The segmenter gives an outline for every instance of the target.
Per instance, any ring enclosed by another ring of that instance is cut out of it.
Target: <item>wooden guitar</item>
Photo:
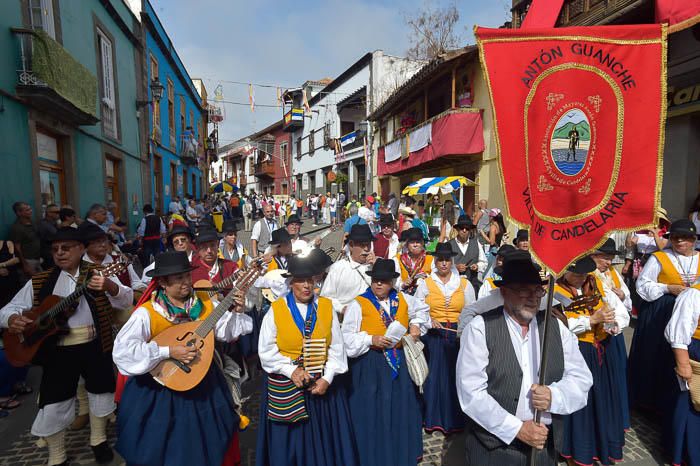
[[[68,333],[67,321],[74,313],[78,302],[88,289],[86,283],[76,285],[74,292],[65,297],[61,297],[53,295],[47,296],[39,305],[21,313],[25,317],[32,320],[23,333],[15,333],[5,332],[3,338],[7,359],[13,366],[22,367],[30,364],[46,339],[55,335],[64,335]],[[112,263],[105,267],[96,268],[94,272],[104,277],[109,277],[118,275],[128,268],[128,262],[121,261]]]
[[[195,357],[189,364],[170,358],[160,362],[150,373],[156,381],[174,391],[187,391],[197,386],[208,372],[212,362],[215,346],[214,330],[218,321],[233,304],[236,296],[241,293],[245,293],[253,284],[262,271],[259,259],[243,274],[239,276],[231,291],[225,296],[207,318],[202,321],[194,321],[175,325],[165,330],[152,339],[159,346],[174,346],[183,345],[197,348],[197,353]]]

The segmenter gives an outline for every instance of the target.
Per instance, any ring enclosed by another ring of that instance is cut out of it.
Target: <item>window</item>
[[[117,205],[117,211],[120,212],[120,200],[119,177],[119,160],[108,157],[105,158],[105,174],[106,202],[115,202]]]
[[[172,81],[168,77],[167,82],[167,88],[168,110],[168,122],[169,136],[170,146],[174,148],[176,140],[175,135],[175,117],[174,86]]]
[[[185,102],[184,97],[180,96],[179,102],[180,106],[180,135],[184,134],[186,126],[186,118],[187,114],[186,113]]]
[[[296,155],[297,159],[301,159],[302,155],[301,142],[301,138],[298,138],[296,141]]]
[[[197,183],[197,178],[195,174],[192,174],[192,185],[191,183],[192,189],[192,193],[194,197],[198,198],[200,197],[196,189]]]
[[[288,143],[286,142],[282,142],[279,147],[279,156],[281,160],[281,162],[287,171],[289,171],[290,167],[290,162],[288,159]]]
[[[61,147],[57,139],[47,134],[37,130],[36,135],[36,143],[39,166],[40,189],[41,195],[42,210],[49,204],[53,203],[59,205],[66,203],[64,177],[63,159],[62,154]]]
[[[355,123],[351,121],[341,121],[341,136],[348,134],[354,131],[355,129]]]
[[[195,126],[194,115],[193,110],[190,110],[189,115],[189,117],[188,126],[192,127],[193,131],[197,126],[196,124]]]
[[[161,124],[160,115],[160,102],[156,103],[155,100],[152,105],[152,110],[153,126],[157,135],[157,140],[160,140],[160,128]],[[159,66],[158,62],[152,54],[150,57],[150,80],[152,81],[159,77]],[[152,95],[151,98],[152,101]]]
[[[177,166],[173,163],[171,162],[170,168],[171,172],[170,181],[170,193],[171,199],[176,196],[178,195],[177,170]]]
[[[154,193],[154,199],[155,203],[154,207],[158,215],[161,211],[161,208],[163,200],[162,191],[163,187],[162,166],[162,161],[161,157],[154,153],[153,162]]]
[[[101,109],[102,125],[105,136],[113,138],[118,138],[117,122],[116,96],[115,91],[115,79],[113,63],[113,50],[112,41],[107,37],[103,31],[97,28],[100,63],[101,81],[100,85],[101,97]]]
[[[183,191],[183,195],[187,196],[189,194],[188,183],[188,177],[186,171],[183,166],[182,181]]]
[[[315,150],[315,144],[314,137],[315,133],[312,129],[309,134],[308,138],[309,154],[311,156],[312,156]]]
[[[53,9],[53,0],[29,0],[29,15],[31,27],[32,29],[45,31],[51,38],[55,39],[55,27]]]

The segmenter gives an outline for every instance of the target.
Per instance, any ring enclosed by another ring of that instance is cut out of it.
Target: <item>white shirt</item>
[[[692,337],[698,325],[698,321],[700,317],[700,291],[693,288],[689,288],[678,295],[675,302],[672,315],[665,329],[665,338],[673,348],[687,350],[692,340]]]
[[[160,346],[155,342],[151,342],[150,325],[150,317],[149,312],[143,305],[135,310],[116,336],[113,351],[113,358],[114,362],[121,373],[128,376],[134,376],[147,373],[154,368],[162,361],[169,358],[169,346]],[[252,318],[246,314],[234,312],[225,312],[216,324],[215,329],[215,338],[222,341],[232,341],[243,335],[251,333],[253,329]],[[167,312],[154,302],[155,311],[163,313]]]
[[[276,221],[274,219],[269,221],[264,218],[257,221],[253,226],[251,234],[251,240],[259,241],[261,234],[261,227],[262,229],[264,224],[270,234],[277,229],[278,229]]]
[[[516,414],[509,413],[487,392],[488,378],[486,371],[489,361],[489,353],[486,343],[484,319],[480,316],[475,317],[465,329],[461,339],[456,372],[457,393],[463,411],[472,419],[484,428],[507,444],[511,444],[521,427],[523,422],[534,418],[534,411],[531,404],[530,386],[538,381],[539,361],[539,333],[536,319],[532,319],[526,337],[522,336],[520,325],[503,311],[506,317],[507,326],[515,353],[522,370],[522,379]],[[560,321],[556,320],[562,343],[564,364],[564,372],[561,380],[550,385],[551,401],[549,412],[543,413],[542,422],[546,424],[551,423],[551,413],[565,415],[573,413],[586,405],[588,392],[593,383],[591,374],[579,350],[577,339]]]
[[[195,208],[188,205],[186,209],[186,216],[188,221],[192,222],[196,222],[198,219],[198,214]]]
[[[458,289],[461,284],[461,278],[454,267],[447,283],[443,283],[441,279],[435,271],[431,272],[430,276],[442,293],[448,303],[451,297]],[[414,295],[414,299],[420,302],[425,302],[429,292],[425,279],[419,279],[416,291]],[[467,281],[463,292],[464,296],[464,304],[462,312],[466,309],[469,304],[475,302],[475,293],[471,283]],[[432,327],[432,321],[428,317],[428,328]]]
[[[169,212],[172,214],[179,213],[181,210],[181,206],[179,202],[175,201],[171,201],[169,205]]]
[[[480,300],[486,297],[498,289],[496,286],[492,285],[490,281],[487,280],[487,278],[494,278],[493,277],[485,277],[483,282],[478,292],[477,299]]]
[[[274,318],[274,313],[271,309],[264,317],[261,326],[258,347],[258,353],[263,370],[270,374],[279,374],[289,378],[297,367],[290,358],[281,354],[276,342],[277,334],[277,329]],[[331,341],[328,351],[328,357],[324,369],[324,374],[322,378],[331,384],[335,375],[347,372],[348,368],[346,355],[338,319],[335,312],[333,312],[331,328]],[[308,305],[297,302],[297,306],[303,319],[307,318]]]
[[[347,356],[353,358],[359,357],[369,351],[372,341],[372,336],[364,331],[360,331],[362,320],[362,310],[360,304],[354,299],[349,303],[343,318],[343,322],[341,328],[345,345]],[[414,297],[403,293],[398,293],[403,295],[408,307],[409,325],[418,325],[421,329],[421,334],[424,334],[429,320],[429,308],[424,302],[414,299]],[[380,306],[389,314],[390,308],[389,298],[379,301]]]
[[[628,312],[631,312],[632,308],[631,294],[629,289],[624,280],[614,268],[610,268],[604,273],[597,270],[595,272],[596,277],[600,279],[606,294],[613,293],[612,289],[615,285],[613,278],[613,274],[616,276],[620,284],[620,289],[624,295],[624,299],[621,300]]]
[[[331,198],[328,200],[328,204],[330,211],[331,212],[336,212],[337,204],[337,199],[333,198]]]
[[[328,274],[324,282],[320,295],[331,299],[333,304],[333,308],[337,313],[341,313],[344,307],[354,301],[354,298],[365,292],[371,283],[371,279],[366,273],[370,268],[369,264],[360,264],[347,257],[332,264],[328,270]]]
[[[648,302],[655,301],[668,292],[668,285],[657,282],[658,276],[661,271],[661,265],[656,257],[651,256],[640,273],[636,283],[636,289],[641,298]],[[665,253],[681,276],[687,272],[692,274],[696,274],[698,270],[699,255],[695,251],[692,256],[686,256],[674,254],[671,249],[666,249],[662,252]],[[698,283],[697,278],[694,283]]]
[[[135,288],[134,285],[138,286],[138,289],[145,289],[141,281],[131,267],[130,264],[127,269],[129,272],[132,283],[131,287],[124,285],[117,276],[110,277],[110,280],[117,284],[119,288],[118,296],[122,295],[120,302],[123,301],[127,305],[124,307],[117,307],[120,309],[130,310],[133,304],[133,292]],[[105,257],[100,265],[106,266],[114,262],[113,258],[108,253]],[[95,263],[86,252],[83,256],[82,260],[91,263]],[[137,282],[133,282],[135,276]],[[106,296],[110,296],[108,292]]]

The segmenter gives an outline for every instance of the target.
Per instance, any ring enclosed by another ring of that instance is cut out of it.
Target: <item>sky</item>
[[[408,30],[403,19],[425,8],[425,0],[276,0],[150,0],[191,77],[202,78],[212,102],[216,86],[221,85],[224,100],[248,103],[248,86],[225,81],[273,85],[272,89],[254,86],[256,105],[276,105],[276,87],[287,88],[299,87],[305,81],[337,76],[369,51],[382,50],[387,54],[403,56],[409,47]],[[219,126],[219,146],[224,145],[260,130],[282,118],[282,109],[257,107],[253,113],[247,105],[224,104],[226,120]],[[496,28],[509,19],[510,0],[457,0],[456,5],[461,16],[457,30],[464,45],[474,43],[472,29],[474,24]],[[447,1],[431,0],[432,7],[448,5]]]

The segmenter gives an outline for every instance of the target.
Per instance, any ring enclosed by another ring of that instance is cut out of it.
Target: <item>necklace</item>
[[[697,267],[693,268],[693,263],[695,258],[695,254],[691,255],[690,263],[687,269],[683,267],[683,265],[677,253],[672,250],[674,256],[681,270],[681,279],[686,287],[690,287],[697,279],[697,274],[690,272],[693,270],[697,270]]]

